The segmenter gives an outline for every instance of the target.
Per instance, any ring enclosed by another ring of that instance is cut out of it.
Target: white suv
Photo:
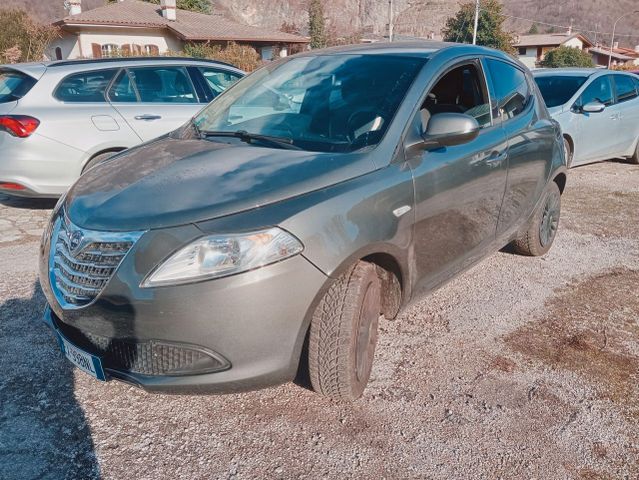
[[[115,153],[170,132],[183,124],[226,88],[245,74],[231,65],[219,62],[182,58],[140,58],[64,61],[0,66],[0,193],[28,197],[58,197],[88,168]]]

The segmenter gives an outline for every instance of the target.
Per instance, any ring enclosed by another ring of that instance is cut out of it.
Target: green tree
[[[510,53],[514,52],[512,45],[514,40],[512,34],[504,30],[504,24],[505,18],[502,13],[503,5],[497,0],[480,0],[480,11],[478,23],[477,44],[502,50]],[[442,32],[445,41],[453,42],[472,43],[475,9],[475,2],[469,2],[461,5],[459,10],[455,16],[448,18]]]
[[[177,8],[179,9],[192,11],[207,14],[211,13],[211,4],[210,0],[177,0]],[[160,0],[145,0],[145,1],[156,4],[160,4]],[[107,0],[107,3],[118,3],[119,0]]]
[[[579,67],[593,67],[594,65],[591,56],[587,53],[579,49],[565,46],[561,46],[546,53],[544,59],[540,62],[540,66],[548,68]]]
[[[538,34],[539,32],[539,31],[538,27],[536,23],[533,23],[530,28],[528,32],[530,34]]]
[[[310,2],[308,11],[309,21],[310,47],[314,49],[317,48],[323,48],[327,46],[327,41],[325,20],[323,8],[321,0],[311,0]]]
[[[50,43],[59,36],[59,29],[47,25],[41,24],[31,18],[26,11],[19,9],[0,9],[0,64],[35,61],[41,61]]]

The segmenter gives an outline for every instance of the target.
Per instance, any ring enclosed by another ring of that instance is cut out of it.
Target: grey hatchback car
[[[550,247],[557,231],[566,172],[562,133],[549,114],[527,69],[505,54],[481,47],[427,42],[346,47],[308,52],[267,65],[235,84],[185,126],[159,139],[123,153],[85,173],[57,205],[41,242],[40,279],[49,304],[45,316],[67,357],[81,369],[100,380],[119,379],[153,392],[210,393],[255,389],[297,379],[330,398],[352,400],[362,395],[371,373],[380,317],[395,318],[401,308],[508,244],[524,255],[543,255]]]
[[[26,197],[58,197],[87,169],[118,152],[173,131],[194,115],[230,85],[243,76],[243,72],[229,65],[218,62],[186,58],[152,57],[132,57],[94,60],[77,60],[0,66],[0,193]]]

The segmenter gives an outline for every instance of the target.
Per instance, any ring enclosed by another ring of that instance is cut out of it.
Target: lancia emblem
[[[69,239],[69,246],[72,254],[76,254],[81,246],[84,236],[80,230],[76,230],[71,233]]]

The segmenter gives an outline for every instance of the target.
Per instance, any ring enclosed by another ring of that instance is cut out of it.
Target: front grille
[[[62,212],[57,219],[53,231],[53,237],[51,241],[50,265],[51,284],[57,299],[63,307],[79,307],[87,305],[99,295],[137,239],[141,236],[141,232],[101,232],[85,230],[73,225]]]
[[[81,331],[58,320],[56,324],[65,337],[82,349],[100,357],[104,367],[108,369],[152,376],[166,375],[173,376],[208,373],[224,370],[230,367],[230,363],[221,356],[200,347],[153,340],[141,342],[131,340],[115,339]]]

